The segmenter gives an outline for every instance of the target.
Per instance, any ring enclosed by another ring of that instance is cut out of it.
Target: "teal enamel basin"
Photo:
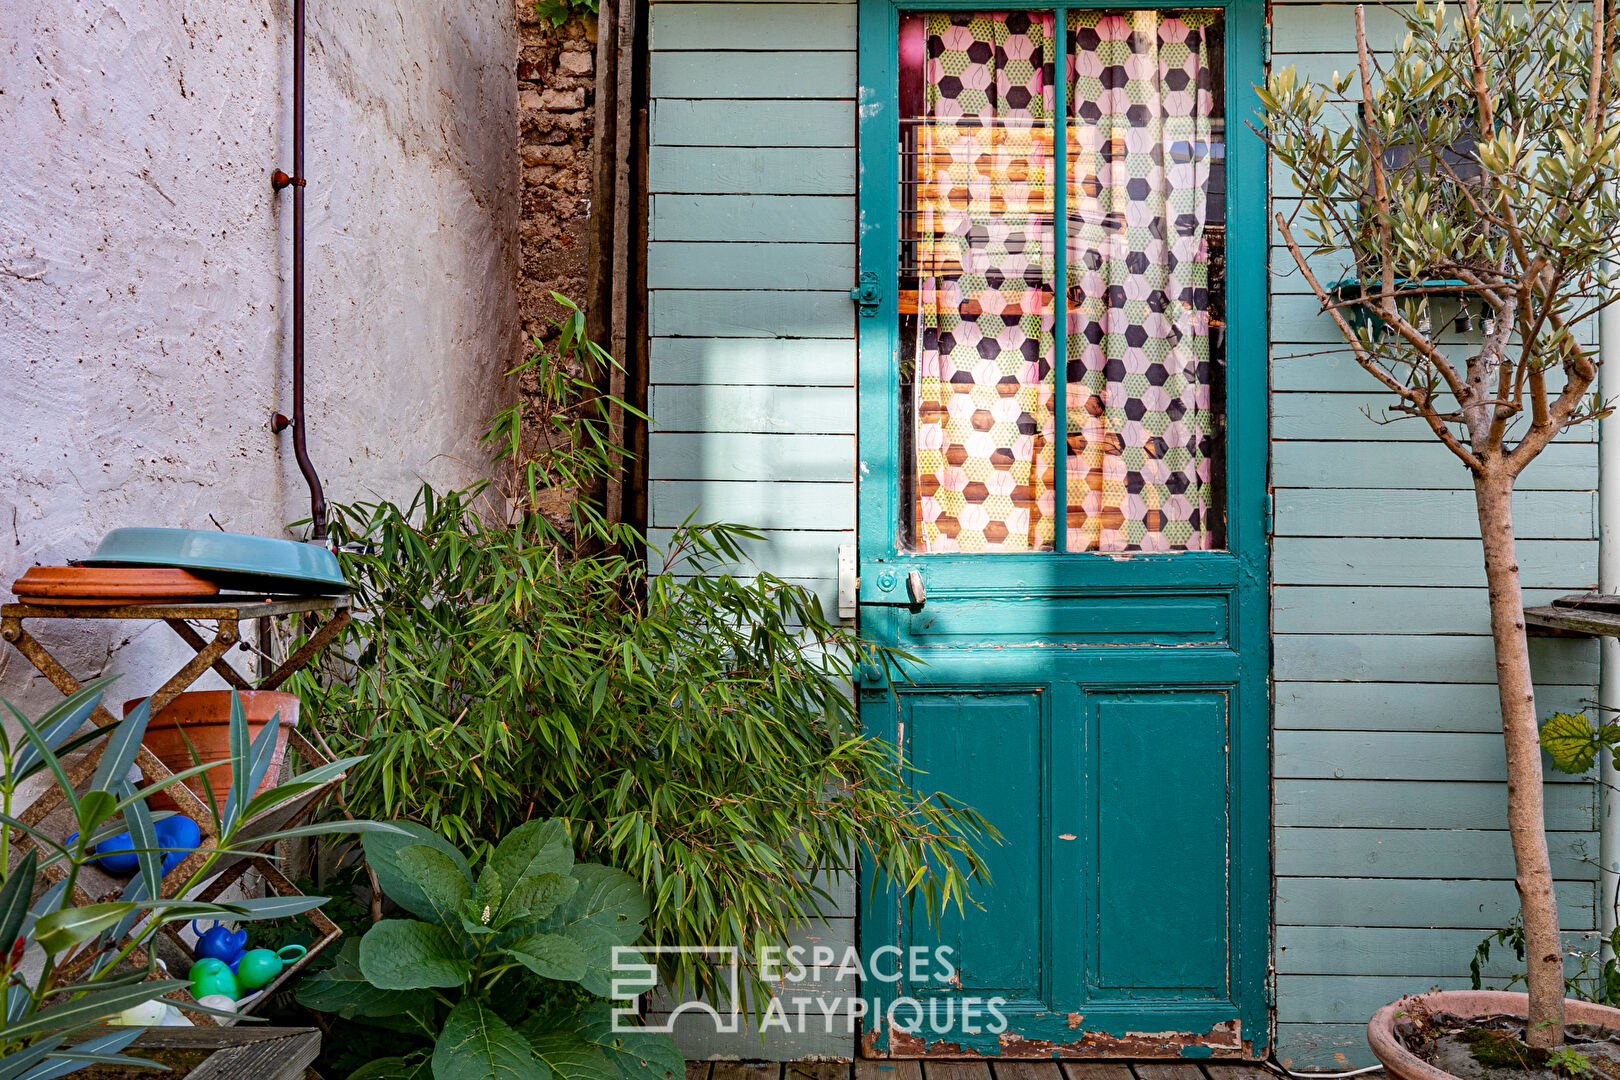
[[[252,593],[314,595],[350,592],[334,553],[321,546],[284,539],[217,531],[146,527],[112,529],[82,564],[88,566],[127,566],[176,567],[186,569],[229,590]]]

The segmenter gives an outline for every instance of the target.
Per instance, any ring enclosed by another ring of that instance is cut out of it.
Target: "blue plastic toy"
[[[200,937],[193,953],[199,958],[212,958],[220,960],[234,970],[241,957],[247,942],[246,930],[232,931],[217,921],[207,932],[198,929],[197,920],[192,920],[192,929]]]
[[[165,876],[181,863],[201,842],[200,827],[191,819],[181,814],[154,822],[154,828],[160,847],[171,850],[164,853],[161,871]]]

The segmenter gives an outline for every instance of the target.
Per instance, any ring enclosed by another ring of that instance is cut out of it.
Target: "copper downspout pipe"
[[[291,420],[278,413],[271,424],[276,432],[291,426],[295,459],[310,491],[312,530],[311,541],[324,544],[327,537],[327,509],[322,485],[307,451],[304,372],[305,348],[304,310],[305,290],[305,51],[305,0],[294,0],[294,32],[293,93],[294,97],[293,146],[293,176],[278,170],[272,176],[273,190],[293,187],[293,278],[292,323],[293,411]]]

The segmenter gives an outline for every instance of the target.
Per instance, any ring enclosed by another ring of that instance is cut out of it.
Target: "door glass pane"
[[[1200,551],[1223,546],[1223,416],[1225,216],[1222,20],[1218,11],[1070,11],[1068,18],[1069,92],[1066,317],[1067,551]]]
[[[910,547],[923,552],[1016,552],[1054,548],[1053,219],[1052,90],[1053,16],[1050,12],[949,12],[904,15],[900,41],[900,372],[903,439],[903,531]]]

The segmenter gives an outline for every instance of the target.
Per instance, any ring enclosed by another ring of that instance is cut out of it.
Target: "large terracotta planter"
[[[216,761],[223,763],[183,782],[201,798],[207,800],[204,775],[212,788],[216,809],[222,814],[232,780],[229,727],[231,703],[231,690],[184,692],[150,720],[142,742],[173,772]],[[263,728],[279,711],[280,723],[273,760],[256,794],[275,786],[280,773],[290,730],[298,724],[299,700],[296,695],[272,691],[239,691],[251,738],[256,738]],[[179,810],[178,804],[160,792],[147,801],[152,809]],[[123,703],[126,715],[144,699],[136,699]]]
[[[1406,1049],[1395,1034],[1396,1013],[1409,1010],[1418,1001],[1431,1012],[1451,1014],[1464,1017],[1504,1014],[1523,1016],[1528,1012],[1528,996],[1524,992],[1482,991],[1438,991],[1401,999],[1378,1010],[1368,1024],[1367,1036],[1370,1047],[1389,1075],[1397,1080],[1456,1080],[1453,1075],[1426,1062]],[[1620,1009],[1577,1000],[1565,1000],[1566,1022],[1620,1029]]]

